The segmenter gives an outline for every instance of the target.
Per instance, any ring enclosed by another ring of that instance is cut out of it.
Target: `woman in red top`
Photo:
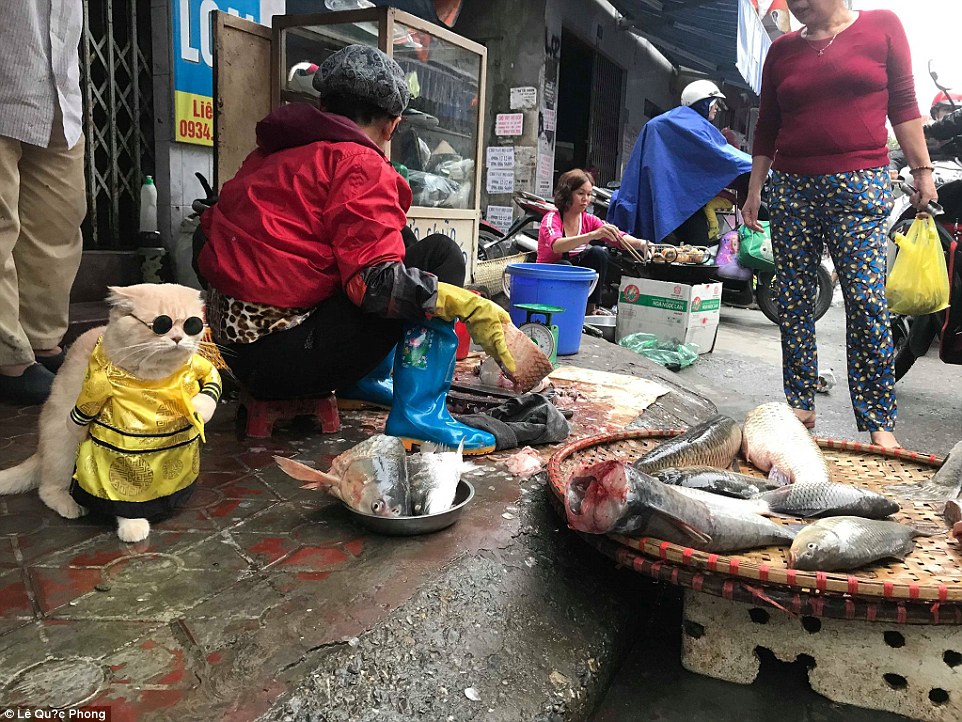
[[[591,201],[593,185],[591,176],[582,169],[574,169],[560,175],[553,199],[557,210],[550,212],[543,219],[540,227],[537,263],[567,263],[595,270],[598,274],[598,279],[594,290],[587,300],[586,315],[592,315],[598,312],[598,303],[605,283],[608,264],[607,249],[597,243],[620,247],[623,242],[644,253],[647,248],[647,242],[623,233],[616,227],[587,212],[587,208]]]
[[[788,0],[789,9],[806,27],[776,39],[765,60],[748,198],[743,209],[746,225],[757,230],[762,187],[770,169],[774,169],[769,202],[777,278],[785,396],[800,418],[809,428],[815,425],[814,399],[817,382],[814,311],[817,284],[816,273],[825,243],[835,264],[846,301],[849,387],[859,430],[870,432],[873,443],[896,448],[893,349],[885,291],[886,265],[886,220],[892,204],[888,173],[886,116],[909,162],[918,192],[912,199],[918,209],[937,198],[915,95],[908,42],[898,18],[887,10],[852,12],[844,0]]]

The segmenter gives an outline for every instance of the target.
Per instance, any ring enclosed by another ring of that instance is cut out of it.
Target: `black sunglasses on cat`
[[[147,322],[132,314],[129,315],[134,318],[146,326],[158,335],[164,335],[172,329],[174,322],[168,315],[159,315],[151,322]],[[183,323],[182,327],[185,333],[192,336],[200,334],[204,328],[204,323],[202,319],[195,316],[187,318]]]

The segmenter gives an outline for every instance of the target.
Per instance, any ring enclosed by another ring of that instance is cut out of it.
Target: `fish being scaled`
[[[776,524],[756,513],[735,511],[720,505],[711,505],[682,493],[686,490],[670,486],[622,461],[613,460],[598,463],[576,472],[568,487],[565,503],[569,526],[579,531],[598,534],[615,533],[631,536],[648,536],[706,551],[722,552],[791,542],[795,532],[787,527]],[[732,502],[736,500],[717,497],[722,501]]]
[[[420,453],[412,455],[407,459],[411,506],[411,514],[416,515],[423,515],[439,513],[452,507],[463,468],[463,442],[455,452],[440,446],[432,452],[427,444],[421,446]]]
[[[516,364],[516,370],[508,376],[519,393],[527,393],[536,387],[553,369],[551,362],[539,347],[525,334],[518,329],[509,321],[503,321],[502,325],[505,335],[505,342]]]
[[[789,566],[796,569],[811,571],[835,571],[854,569],[881,559],[892,558],[904,559],[915,548],[914,537],[933,535],[893,521],[870,520],[853,516],[839,516],[816,521],[798,532],[789,554]]]
[[[737,421],[725,415],[717,415],[700,424],[692,427],[682,434],[664,442],[644,455],[634,463],[636,469],[648,474],[671,467],[679,467],[703,465],[725,468],[732,463],[742,442],[742,433]]]
[[[324,490],[357,511],[378,516],[393,517],[410,515],[410,490],[404,448],[399,438],[383,435],[375,435],[337,456],[326,473],[286,458],[275,456],[275,460],[285,473],[298,480],[309,482],[306,487]]]
[[[675,486],[699,489],[726,496],[746,499],[768,490],[778,488],[778,486],[764,479],[708,466],[695,466],[691,467],[671,467],[654,472],[654,476],[664,483]]]
[[[826,482],[830,480],[827,464],[821,451],[805,427],[788,405],[780,401],[760,405],[747,414],[743,429],[743,450],[746,459],[760,470],[768,473],[771,480],[784,480],[788,483],[807,482]]]
[[[830,482],[803,482],[785,486],[778,489],[759,494],[753,499],[765,501],[771,512],[803,517],[855,516],[871,519],[881,519],[900,511],[900,504],[874,492],[845,484]]]

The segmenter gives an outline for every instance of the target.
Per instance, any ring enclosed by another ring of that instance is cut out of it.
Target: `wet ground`
[[[214,419],[197,492],[187,512],[156,526],[145,544],[123,545],[103,519],[60,520],[32,494],[0,498],[0,708],[5,704],[109,704],[115,720],[303,720],[393,722],[397,720],[581,720],[593,714],[599,722],[658,719],[769,720],[775,704],[784,720],[884,720],[884,716],[834,705],[808,690],[802,666],[764,662],[760,680],[746,688],[689,674],[679,665],[680,597],[678,590],[618,568],[567,531],[549,504],[542,477],[520,483],[493,457],[472,477],[478,498],[455,528],[427,537],[404,540],[377,537],[356,526],[337,504],[285,477],[273,466],[272,454],[293,455],[325,467],[333,455],[381,428],[374,414],[344,414],[342,432],[325,436],[304,425],[283,428],[270,441],[236,439],[233,426],[234,404],[226,404]],[[673,389],[639,418],[642,425],[660,428],[690,424],[715,413],[711,399],[737,417],[760,401],[780,398],[777,331],[759,312],[725,309],[717,350],[676,376],[616,346],[585,339],[576,365],[662,380]],[[926,357],[900,382],[901,438],[906,446],[944,454],[962,423],[958,390],[962,370]],[[839,387],[819,400],[820,434],[857,439],[844,387],[839,308],[818,324],[823,353],[839,375]],[[36,409],[0,409],[0,468],[26,458],[35,444]],[[603,411],[582,405],[583,433],[604,427]]]
[[[542,476],[523,484],[504,470],[504,454],[486,457],[467,478],[475,484],[476,497],[456,526],[429,536],[402,538],[377,536],[356,525],[339,503],[281,474],[272,455],[294,456],[326,469],[334,455],[383,428],[383,413],[343,412],[341,431],[326,435],[303,422],[281,428],[268,440],[237,438],[234,425],[237,403],[226,403],[209,426],[198,487],[187,509],[153,528],[146,542],[126,545],[117,539],[110,519],[60,520],[34,493],[0,497],[0,706],[110,706],[113,722],[140,720],[363,719],[586,719],[638,627],[632,610],[641,578],[615,568],[566,531],[548,503]],[[35,448],[37,409],[0,408],[0,469],[24,460]],[[653,427],[679,427],[707,417],[715,407],[666,380],[672,391],[642,417]],[[587,343],[576,364],[671,376],[616,346]],[[577,436],[611,429],[608,407],[580,397],[574,421]]]

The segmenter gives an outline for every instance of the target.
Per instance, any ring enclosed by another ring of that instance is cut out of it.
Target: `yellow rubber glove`
[[[464,321],[472,338],[509,373],[515,373],[516,364],[507,347],[502,323],[510,323],[510,315],[496,304],[462,288],[439,281],[434,315],[449,321],[459,318]]]

